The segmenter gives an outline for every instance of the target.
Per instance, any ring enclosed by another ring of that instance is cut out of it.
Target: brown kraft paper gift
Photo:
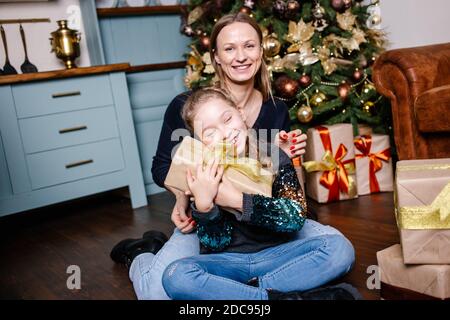
[[[450,215],[444,216],[448,214],[450,178],[450,159],[433,159],[431,160],[413,160],[401,161],[397,162],[396,179],[396,215],[403,252],[404,262],[408,264],[450,264]],[[438,208],[431,208],[436,201],[444,203]],[[443,201],[444,192],[448,196]],[[446,206],[447,209],[438,209]]]
[[[402,256],[402,252],[401,245],[397,244],[376,253],[381,279],[381,284],[387,284],[393,287],[407,289],[431,297],[442,299],[448,299],[450,296],[450,265],[405,265]]]

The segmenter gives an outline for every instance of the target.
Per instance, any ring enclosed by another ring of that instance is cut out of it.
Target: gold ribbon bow
[[[340,144],[334,158],[332,151],[331,140],[329,134],[329,130],[325,127],[319,126],[315,128],[319,131],[325,153],[322,158],[322,162],[312,161],[305,162],[303,165],[307,172],[324,171],[320,179],[320,184],[329,189],[328,202],[339,200],[340,191],[349,194],[350,198],[356,196],[356,185],[353,178],[348,175],[355,173],[355,158],[343,161],[347,153],[347,148],[342,144]]]
[[[247,157],[238,157],[235,146],[228,143],[221,143],[216,145],[213,150],[206,152],[204,156],[203,163],[205,164],[212,158],[218,158],[223,166],[225,170],[232,168],[240,172],[246,176],[253,181],[266,185],[271,187],[273,182],[273,175],[266,174],[262,174],[262,166],[261,162],[255,159]]]
[[[397,219],[399,227],[403,229],[450,229],[450,181],[438,195],[432,203],[431,205],[408,207],[401,207],[397,213]]]

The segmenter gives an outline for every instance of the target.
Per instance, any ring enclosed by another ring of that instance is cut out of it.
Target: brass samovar
[[[55,52],[58,58],[64,61],[67,69],[71,69],[76,67],[74,60],[80,56],[80,45],[79,45],[81,37],[79,31],[70,29],[67,26],[67,20],[60,20],[56,22],[59,24],[59,29],[51,33],[52,37],[50,40],[52,48],[51,52]]]

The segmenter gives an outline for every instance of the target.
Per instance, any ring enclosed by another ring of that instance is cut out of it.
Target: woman
[[[281,129],[272,141],[279,145],[288,142],[293,144],[291,152],[292,157],[300,156],[304,151],[306,136],[298,130],[290,132],[290,121],[287,106],[280,100],[272,98],[267,68],[263,60],[262,33],[256,22],[246,14],[239,13],[222,17],[214,26],[210,39],[210,51],[212,62],[219,80],[219,86],[228,92],[243,115],[249,128],[260,130]],[[140,239],[130,239],[120,242],[111,253],[111,257],[117,262],[126,263],[129,267],[129,275],[134,287],[138,299],[168,299],[162,284],[162,275],[166,267],[173,261],[198,254],[200,250],[197,235],[191,231],[196,227],[189,208],[189,197],[177,190],[166,187],[176,195],[176,202],[170,218],[176,226],[174,233],[161,250],[157,251],[164,241],[163,237],[144,237]],[[170,167],[172,154],[182,135],[190,135],[181,117],[182,107],[190,93],[183,93],[173,99],[166,111],[156,154],[153,160],[152,171],[153,179],[159,186],[164,187],[164,181]],[[328,233],[340,233],[334,229],[308,220],[298,236]],[[216,201],[220,204],[221,192],[218,193]],[[272,136],[268,134],[267,139],[271,140]],[[150,245],[152,239],[157,242]]]

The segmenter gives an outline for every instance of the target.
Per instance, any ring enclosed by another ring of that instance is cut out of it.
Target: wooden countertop
[[[113,64],[89,67],[78,67],[70,70],[66,69],[42,72],[24,74],[8,75],[0,75],[0,85],[22,83],[43,80],[49,80],[82,76],[92,75],[97,74],[115,72],[126,72],[130,69],[130,65],[127,63],[121,63],[117,64]]]

